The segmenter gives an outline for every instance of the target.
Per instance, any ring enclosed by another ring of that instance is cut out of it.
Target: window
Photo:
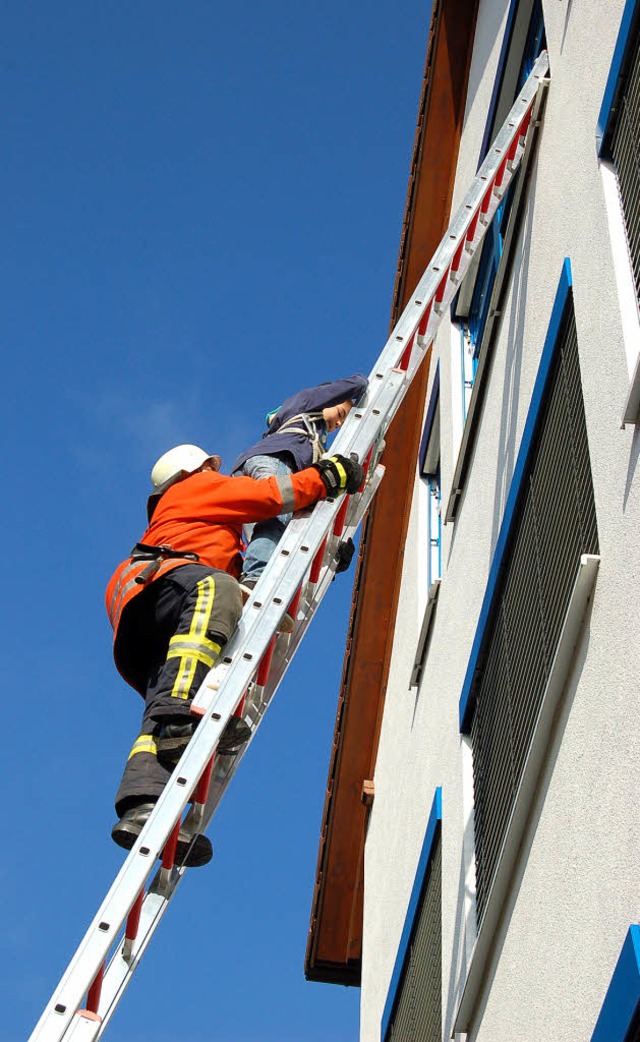
[[[597,133],[600,155],[612,159],[615,165],[622,203],[626,219],[627,235],[636,291],[636,295],[640,297],[640,204],[639,200],[640,180],[640,51],[638,47],[638,37],[640,29],[640,8],[634,0],[628,0],[625,10],[599,120]]]
[[[554,309],[487,588],[461,700],[461,729],[471,736],[473,754],[477,920],[481,925],[508,826],[583,557],[598,554],[598,536],[582,392],[569,262],[566,262]]]
[[[438,595],[441,575],[441,548],[442,538],[441,505],[440,444],[440,381],[438,364],[434,377],[419,454],[419,475],[425,481],[427,495],[426,512],[426,556],[427,598],[410,681],[410,687],[419,685],[422,677],[428,646],[429,637]]]
[[[541,0],[512,1],[509,13],[497,78],[486,124],[479,163],[483,160],[498,129],[504,121],[510,108],[531,72],[536,59],[546,45]],[[475,275],[469,273],[473,284],[466,289],[466,301],[462,294],[454,316],[467,331],[472,344],[474,359],[478,357],[489,313],[493,288],[503,251],[506,229],[508,224],[518,177],[516,175],[486,235]]]
[[[429,491],[427,527],[428,553],[427,563],[428,588],[441,576],[441,516],[440,511],[441,489],[440,466],[440,403],[439,399],[440,381],[439,362],[434,377],[420,449],[419,457],[420,475],[426,482]]]
[[[466,419],[477,368],[477,357],[475,354],[473,343],[470,333],[464,326],[460,326],[460,333],[461,366],[462,386],[462,421],[464,425]]]
[[[513,180],[487,231],[483,244],[452,306],[452,321],[460,327],[468,360],[464,356],[461,370],[463,385],[463,434],[444,520],[451,523],[455,518],[467,469],[473,437],[474,417],[481,404],[481,388],[471,395],[474,386],[481,384],[496,321],[500,314],[500,302],[511,254],[511,247],[520,224],[526,179],[532,148],[528,149],[522,165]],[[493,95],[488,114],[480,157],[481,164],[493,139],[532,70],[536,59],[546,46],[541,0],[512,0],[509,12]]]
[[[610,222],[616,279],[620,298],[631,386],[623,414],[623,423],[637,423],[640,408],[640,329],[638,311],[640,296],[640,50],[638,46],[640,35],[640,5],[634,0],[627,0],[596,130],[598,149],[601,160]]]
[[[460,700],[460,721],[465,743],[471,746],[473,785],[473,853],[476,923],[471,961],[454,1025],[455,1032],[467,1031],[480,992],[502,908],[508,896],[531,805],[545,759],[557,710],[566,686],[594,585],[599,561],[597,525],[582,392],[569,260],[563,267],[485,593]]]
[[[435,794],[428,822],[382,1019],[381,1042],[442,1042],[441,900],[442,888],[441,826],[442,816],[442,793],[439,787]]]
[[[640,1042],[640,926],[634,925],[629,929],[595,1028],[590,1042]]]

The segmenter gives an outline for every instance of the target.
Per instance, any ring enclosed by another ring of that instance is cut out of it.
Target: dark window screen
[[[636,291],[640,300],[640,49],[638,45],[638,31],[633,34],[629,47],[629,58],[614,117],[614,125],[610,133],[610,153],[616,166]]]
[[[474,778],[477,915],[481,922],[541,703],[582,554],[598,553],[596,517],[583,403],[573,303],[569,295],[561,323],[552,364],[526,468],[480,656],[474,689],[475,706],[471,726]]]
[[[441,838],[438,834],[424,887],[393,1013],[384,1042],[442,1042],[441,978],[441,901],[442,895]]]

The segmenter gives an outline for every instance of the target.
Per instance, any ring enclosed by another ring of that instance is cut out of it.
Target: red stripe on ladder
[[[451,273],[457,273],[459,269],[461,259],[465,241],[464,238],[460,243],[454,255],[451,267]]]
[[[521,123],[516,136],[518,138],[525,138],[528,130],[532,115],[532,106],[527,112],[524,117]]]
[[[486,214],[488,210],[490,203],[492,195],[493,187],[493,180],[492,180],[484,196],[480,207],[480,211],[482,214]]]
[[[501,187],[504,177],[506,171],[506,167],[508,158],[508,152],[503,158],[499,167],[498,170],[495,181],[495,187],[497,188]]]
[[[126,921],[125,936],[126,940],[131,942],[136,939],[138,931],[141,911],[145,892],[144,885],[140,891],[130,911]]]
[[[96,975],[88,991],[86,1008],[88,1012],[96,1014],[98,1009],[105,970],[105,963],[103,962]]]
[[[289,606],[288,610],[288,614],[295,620],[296,620],[299,604],[302,593],[302,584],[301,584],[293,598]]]
[[[398,368],[403,371],[406,371],[408,367],[414,342],[415,332],[411,337],[401,357]]]
[[[476,232],[477,225],[480,213],[480,209],[478,208],[475,213],[472,219],[466,234],[465,242],[472,242],[475,236]]]
[[[344,495],[342,503],[334,522],[333,530],[333,535],[340,537],[343,530],[350,497],[349,495]]]
[[[170,870],[174,865],[179,832],[181,822],[180,818],[176,823],[168,839],[163,852],[162,859],[162,869]]]
[[[423,337],[425,335],[433,304],[433,297],[429,302],[421,319],[419,323],[417,332],[419,336]]]
[[[435,298],[435,302],[438,304],[442,302],[444,295],[449,275],[450,269],[451,268],[447,268],[440,282],[436,291]]]
[[[210,759],[202,774],[194,792],[193,803],[204,805],[207,801],[210,784],[215,758],[215,752]],[[242,702],[244,705],[244,696]]]
[[[324,557],[326,547],[327,537],[325,537],[315,557],[311,567],[309,579],[310,582],[315,584],[318,580]]]
[[[267,682],[275,647],[276,635],[273,636],[262,658],[257,672],[256,683],[257,687],[264,687]]]

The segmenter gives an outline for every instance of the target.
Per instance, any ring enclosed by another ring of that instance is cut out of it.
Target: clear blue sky
[[[3,1037],[27,1037],[123,860],[110,838],[114,791],[139,721],[142,702],[114,671],[103,597],[108,575],[142,532],[150,465],[170,445],[191,440],[221,454],[226,465],[261,432],[262,415],[300,387],[371,368],[386,335],[429,20],[429,0],[329,0],[321,6],[281,0],[222,5],[203,0],[5,1],[0,9],[2,186],[0,309],[3,353],[3,623],[0,630],[4,667],[2,930]],[[110,1042],[325,1042],[355,1042],[360,991],[304,982],[303,967],[325,786],[351,592],[350,572],[335,583],[211,827],[215,861],[188,875],[107,1032]]]

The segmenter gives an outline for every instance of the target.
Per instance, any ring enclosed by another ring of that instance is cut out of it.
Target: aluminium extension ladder
[[[368,389],[362,401],[351,410],[330,451],[364,460],[367,477],[358,495],[324,500],[295,516],[247,603],[236,632],[224,650],[226,656],[208,674],[193,700],[192,712],[200,717],[200,724],[33,1031],[29,1042],[92,1042],[101,1037],[186,870],[174,862],[178,832],[187,803],[192,802],[183,824],[191,833],[204,832],[247,748],[246,744],[236,755],[215,755],[218,741],[231,715],[242,716],[255,732],[335,573],[338,543],[356,531],[379,485],[385,469],[378,462],[384,447],[384,436],[470,264],[522,158],[541,111],[549,68],[547,54],[543,51],[471,185],[441,243],[370,374]],[[287,608],[297,621],[290,636],[277,631]],[[162,865],[148,883],[157,858]]]

